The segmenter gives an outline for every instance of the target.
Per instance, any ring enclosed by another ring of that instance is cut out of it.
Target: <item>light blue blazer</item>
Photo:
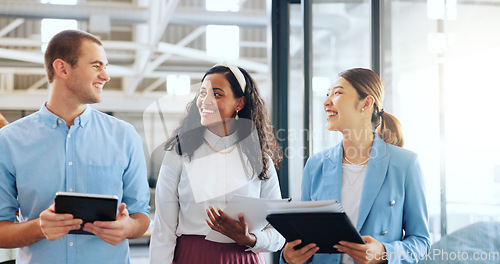
[[[389,259],[389,263],[416,263],[418,259],[423,259],[430,249],[430,238],[428,228],[428,216],[423,181],[419,164],[415,153],[396,146],[385,143],[375,132],[375,137],[363,184],[359,212],[356,227],[361,235],[370,235],[384,245]],[[341,197],[342,163],[343,149],[341,142],[337,146],[314,155],[309,158],[304,169],[302,184],[302,201],[317,200],[339,200],[342,204]],[[317,253],[306,263],[340,263],[341,254],[321,254]],[[371,253],[370,257],[376,258],[375,254]]]

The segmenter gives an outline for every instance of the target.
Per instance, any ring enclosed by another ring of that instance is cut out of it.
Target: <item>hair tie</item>
[[[218,66],[223,66],[229,68],[230,70],[236,78],[244,94],[245,92],[246,82],[243,74],[237,66],[232,65],[225,61],[224,60],[223,62],[216,64],[211,68]]]
[[[381,109],[378,114],[380,117],[384,114],[382,113],[385,113],[384,109]]]

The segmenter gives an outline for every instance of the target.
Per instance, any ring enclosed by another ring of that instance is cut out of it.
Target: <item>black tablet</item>
[[[332,247],[340,241],[345,241],[364,244],[363,240],[345,213],[319,212],[312,212],[310,213],[279,213],[269,214],[266,218],[272,226],[286,238],[287,242],[290,242],[299,239],[303,240],[301,244],[294,248],[297,249],[314,242],[319,248],[318,253],[342,253]]]
[[[55,213],[67,213],[72,214],[76,218],[84,220],[82,226],[79,230],[73,230],[68,233],[73,234],[83,234],[92,235],[92,234],[82,230],[84,223],[98,221],[112,221],[116,220],[116,217],[118,205],[118,197],[114,195],[89,194],[85,193],[61,192],[57,192],[55,199]]]

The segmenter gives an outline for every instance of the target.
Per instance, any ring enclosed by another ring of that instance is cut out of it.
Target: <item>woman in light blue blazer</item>
[[[297,250],[292,248],[302,242],[298,240],[287,243],[280,261],[291,264],[300,263],[416,263],[427,255],[430,248],[428,225],[428,217],[422,177],[416,154],[402,148],[403,142],[399,121],[393,116],[385,112],[382,107],[384,92],[382,82],[377,74],[367,69],[355,68],[340,73],[336,81],[330,90],[324,103],[328,130],[339,131],[343,134],[343,141],[334,147],[310,157],[304,169],[302,184],[302,201],[321,200],[339,200],[348,216],[362,236],[366,244],[359,244],[342,241],[333,247],[346,254],[315,254],[319,248],[314,243]]]

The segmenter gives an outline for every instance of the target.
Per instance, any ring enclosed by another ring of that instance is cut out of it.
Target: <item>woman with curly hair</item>
[[[278,164],[282,157],[267,114],[266,109],[255,82],[244,69],[225,63],[216,65],[207,71],[202,79],[202,85],[196,96],[189,104],[178,126],[165,144],[166,153],[160,170],[156,192],[156,212],[150,247],[150,255],[151,263],[266,263],[261,252],[271,252],[279,250],[286,241],[274,228],[269,227],[261,231],[250,233],[244,215],[240,213],[237,222],[229,217],[221,210],[235,194],[249,197],[277,199],[281,198],[280,190],[274,164]],[[220,243],[204,240],[210,228],[232,239],[236,243]]]

